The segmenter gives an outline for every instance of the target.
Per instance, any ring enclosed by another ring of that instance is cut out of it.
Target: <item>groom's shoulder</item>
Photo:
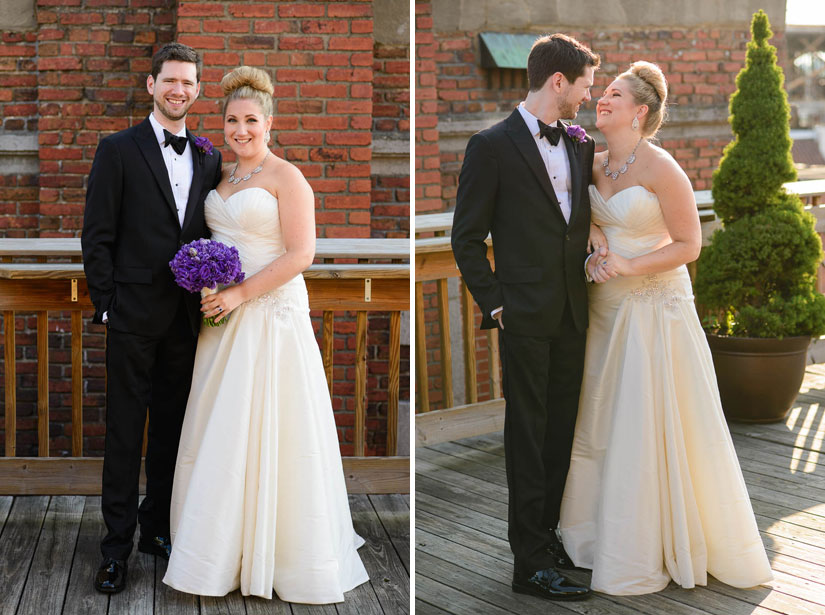
[[[133,138],[138,132],[142,123],[140,123],[132,126],[109,135],[100,140],[99,146],[113,145],[120,146],[132,140]]]
[[[474,138],[482,138],[488,141],[496,141],[506,134],[508,126],[509,117],[508,117],[480,130],[473,135]]]

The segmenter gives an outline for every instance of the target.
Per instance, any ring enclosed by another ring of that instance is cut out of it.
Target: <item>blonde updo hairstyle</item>
[[[636,104],[641,105],[647,105],[648,111],[640,127],[642,136],[648,138],[655,135],[666,117],[667,83],[663,73],[657,65],[646,61],[637,61],[632,64],[628,70],[617,77],[626,81],[629,85]]]
[[[224,116],[229,102],[236,100],[253,100],[258,103],[265,118],[273,115],[274,107],[272,96],[274,89],[272,81],[268,74],[263,70],[248,66],[240,66],[224,76],[220,83],[224,96],[223,112]]]

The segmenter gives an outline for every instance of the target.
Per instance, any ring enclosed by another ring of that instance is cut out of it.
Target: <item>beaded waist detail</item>
[[[302,277],[300,276],[280,287],[249,300],[244,305],[251,309],[263,309],[274,312],[276,316],[287,315],[296,312],[308,312],[309,308],[307,291]]]

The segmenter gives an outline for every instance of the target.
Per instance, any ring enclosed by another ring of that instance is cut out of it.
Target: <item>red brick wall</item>
[[[444,207],[441,201],[441,184],[437,126],[438,122],[437,105],[436,73],[437,69],[435,58],[436,46],[433,35],[432,6],[428,0],[417,0],[415,6],[415,68],[416,90],[415,113],[415,176],[416,214],[438,211]]]
[[[0,126],[3,134],[21,136],[37,135],[37,66],[35,57],[37,37],[34,32],[3,32],[0,38]],[[36,174],[24,173],[9,173],[0,168],[0,236],[11,237],[37,236],[38,193]]]
[[[231,1],[177,2],[173,0],[37,0],[37,31],[0,34],[0,106],[4,131],[38,131],[40,173],[34,176],[0,175],[0,236],[79,236],[82,225],[86,180],[98,142],[107,135],[142,121],[151,109],[151,98],[144,87],[154,51],[168,41],[177,40],[198,49],[204,60],[200,97],[186,122],[191,130],[212,140],[230,164],[235,158],[223,144],[220,78],[241,63],[264,68],[274,77],[276,106],[273,139],[274,152],[300,167],[315,191],[318,236],[327,237],[405,236],[409,227],[409,184],[396,177],[371,177],[373,131],[399,132],[409,129],[409,62],[402,49],[377,47],[373,38],[372,0],[322,1],[265,0],[253,3]],[[374,386],[386,386],[388,318],[378,315],[369,317],[367,453],[383,454],[386,440],[386,399],[369,391]],[[336,314],[334,407],[345,454],[351,453],[355,355],[353,314]],[[87,454],[101,454],[103,404],[102,336],[99,327],[90,327],[84,338],[84,449]],[[68,415],[69,336],[56,333],[67,330],[69,323],[52,314],[51,356],[52,454],[59,454],[69,434]],[[17,318],[19,455],[36,454],[34,433],[23,433],[35,423],[33,320],[26,315]],[[408,358],[402,360],[402,399],[408,398]],[[373,211],[380,224],[373,228]]]
[[[406,148],[407,158],[401,166],[406,168],[402,171],[373,174],[371,196],[372,203],[371,218],[371,237],[401,238],[409,237],[410,202],[409,147],[410,115],[410,60],[409,45],[391,45],[376,42],[374,49],[373,132],[376,139],[386,139],[398,149]],[[402,134],[405,138],[397,139]]]

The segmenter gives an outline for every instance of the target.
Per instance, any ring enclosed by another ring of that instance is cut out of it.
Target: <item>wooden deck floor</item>
[[[507,494],[501,433],[419,448],[416,452],[415,534],[416,562],[416,615],[442,614],[469,615],[543,614],[670,615],[776,615],[825,615],[825,458],[822,454],[825,434],[825,365],[810,365],[802,390],[786,423],[763,425],[729,424],[756,517],[775,577],[768,585],[748,590],[735,589],[710,578],[708,586],[685,591],[673,584],[658,594],[625,598],[598,594],[582,602],[556,603],[511,592],[512,557],[507,540]],[[569,575],[581,582],[589,582],[589,571]]]
[[[174,591],[161,582],[166,566],[165,560],[134,551],[129,560],[129,582],[124,592],[109,597],[92,589],[93,577],[100,562],[99,544],[104,532],[99,497],[71,496],[0,497],[0,615],[218,615],[314,615],[318,614],[379,615],[405,614],[410,612],[409,583],[410,558],[409,529],[409,495],[359,495],[349,497],[355,529],[367,542],[359,551],[371,581],[346,594],[344,603],[336,605],[310,606],[242,597],[238,591],[221,598],[198,597]]]

